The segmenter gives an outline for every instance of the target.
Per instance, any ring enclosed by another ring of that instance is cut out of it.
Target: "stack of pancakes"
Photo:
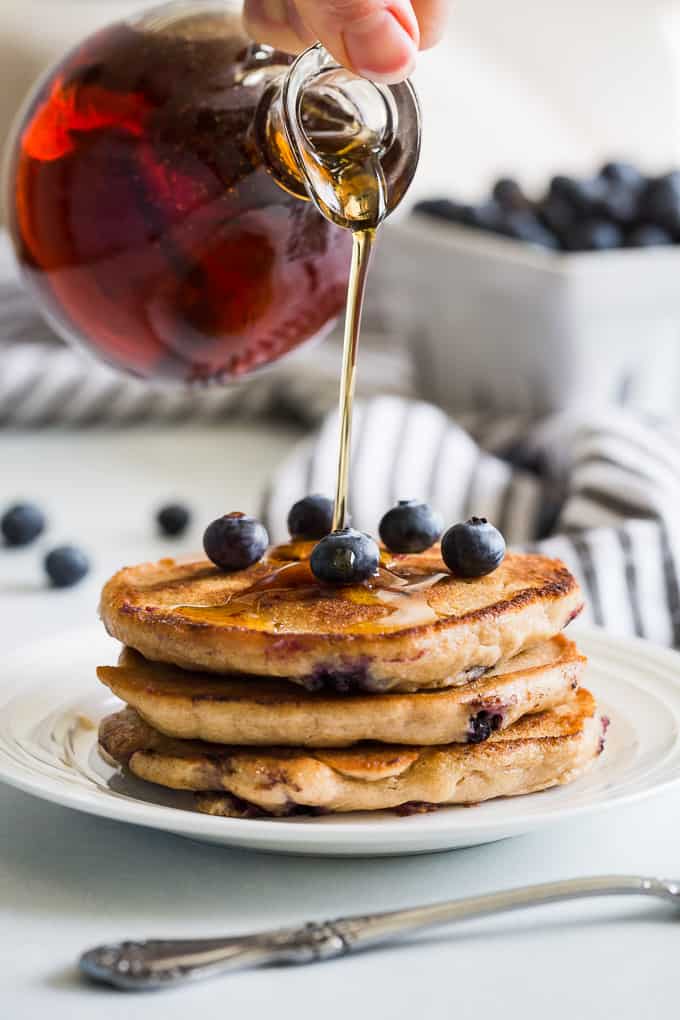
[[[108,631],[126,645],[116,667],[100,667],[98,676],[128,707],[101,722],[100,746],[108,756],[148,782],[196,793],[199,811],[233,817],[393,809],[408,811],[528,793],[571,781],[582,772],[603,748],[604,722],[590,693],[579,685],[587,661],[561,632],[583,607],[579,585],[561,562],[534,555],[509,554],[494,574],[466,581],[450,575],[436,547],[423,555],[384,555],[379,577],[359,586],[320,585],[309,569],[310,544],[272,547],[262,561],[244,571],[224,573],[207,561],[166,561],[123,569],[103,589],[101,612]]]

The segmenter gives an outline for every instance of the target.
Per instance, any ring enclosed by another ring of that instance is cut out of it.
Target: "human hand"
[[[413,71],[418,50],[433,46],[443,34],[448,0],[245,0],[246,25],[253,38],[288,52],[297,52],[318,41],[341,63],[362,76],[387,84],[401,81]]]

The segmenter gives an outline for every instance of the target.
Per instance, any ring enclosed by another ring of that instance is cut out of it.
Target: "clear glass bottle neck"
[[[347,229],[375,229],[398,205],[409,187],[418,164],[420,150],[421,122],[419,103],[410,81],[389,88],[358,77],[337,64],[319,43],[301,54],[284,75],[272,81],[265,93],[256,120],[258,142],[270,172],[286,190],[302,198],[311,198],[326,218]]]

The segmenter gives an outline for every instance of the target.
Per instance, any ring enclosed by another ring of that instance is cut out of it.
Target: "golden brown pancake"
[[[388,743],[432,745],[460,742],[480,743],[495,730],[508,728],[524,715],[551,709],[566,701],[578,682],[587,661],[570,641],[561,635],[494,667],[486,676],[462,686],[433,692],[349,695],[309,692],[284,680],[253,677],[212,677],[145,660],[139,653],[125,648],[116,667],[99,667],[98,678],[157,730],[170,737],[236,745],[259,746],[347,747],[365,740]]]
[[[101,599],[101,616],[110,634],[151,660],[169,663],[189,670],[286,678],[314,690],[379,692],[436,689],[463,683],[520,652],[557,635],[582,608],[583,597],[575,579],[561,561],[535,555],[509,554],[497,570],[481,579],[467,580],[452,576],[443,563],[438,546],[424,554],[385,557],[378,578],[357,586],[324,585],[313,578],[308,562],[310,543],[272,548],[265,559],[247,570],[226,574],[207,561],[179,562],[168,560],[123,569],[106,584]]]
[[[211,795],[199,805],[213,813],[228,812],[232,796],[273,814],[285,814],[299,808],[336,812],[380,810],[416,803],[436,805],[475,803],[501,796],[516,796],[569,782],[582,773],[603,747],[604,724],[591,693],[581,688],[566,704],[547,712],[523,718],[508,730],[495,733],[484,744],[426,747],[365,744],[346,750],[319,750],[284,748],[247,749],[168,738],[147,724],[130,708],[102,720],[99,737],[101,746],[108,755],[142,779],[171,789],[196,791]],[[219,793],[229,796],[220,802]]]

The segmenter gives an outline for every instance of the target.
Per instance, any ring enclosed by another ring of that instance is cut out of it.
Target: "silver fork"
[[[276,964],[306,964],[335,958],[435,926],[538,905],[602,896],[635,895],[657,897],[680,906],[680,882],[633,876],[604,876],[554,882],[437,904],[364,916],[359,916],[242,936],[196,940],[160,940],[130,941],[98,947],[87,952],[80,959],[80,970],[87,978],[125,990],[147,990],[164,988],[219,975],[242,968]]]

